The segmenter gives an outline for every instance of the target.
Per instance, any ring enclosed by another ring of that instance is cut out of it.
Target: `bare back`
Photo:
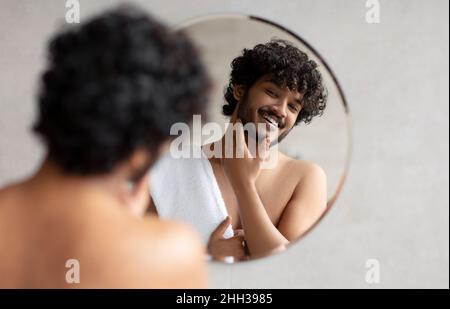
[[[153,217],[136,218],[117,205],[113,199],[101,193],[73,188],[38,188],[24,183],[0,190],[0,288],[69,288],[73,287],[90,288],[120,288],[150,288],[203,287],[205,283],[205,271],[203,267],[200,242],[189,228],[173,223],[163,222]],[[80,283],[70,284],[66,282],[66,275],[69,270],[65,265],[69,259],[78,260],[80,268]]]

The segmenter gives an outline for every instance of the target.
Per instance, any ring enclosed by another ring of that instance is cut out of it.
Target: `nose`
[[[287,116],[288,100],[284,98],[281,98],[278,103],[272,106],[272,112],[278,117],[282,119],[286,118]]]

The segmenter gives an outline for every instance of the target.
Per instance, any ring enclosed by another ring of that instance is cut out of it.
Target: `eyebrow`
[[[270,78],[266,78],[268,79],[264,79],[263,82],[268,82],[273,84],[279,88],[281,88],[281,86],[276,82],[272,79]],[[302,99],[296,98],[295,97],[295,102],[301,106],[299,107],[303,107],[302,103]]]

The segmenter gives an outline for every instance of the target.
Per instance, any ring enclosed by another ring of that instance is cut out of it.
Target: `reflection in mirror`
[[[152,201],[150,209],[161,217],[175,219],[189,223],[200,233],[211,257],[227,262],[253,259],[284,250],[311,230],[335,202],[344,182],[349,161],[350,145],[349,114],[343,93],[332,72],[321,56],[308,44],[295,34],[271,22],[256,17],[220,15],[190,21],[176,28],[188,34],[197,44],[214,82],[207,119],[194,118],[192,127],[181,124],[174,126],[172,134],[177,135],[168,152],[152,171],[150,185]]]

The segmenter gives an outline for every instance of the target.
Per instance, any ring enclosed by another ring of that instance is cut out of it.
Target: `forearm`
[[[273,224],[265,209],[254,184],[250,182],[242,183],[233,186],[235,191],[239,206],[240,217],[245,234],[245,238],[250,254],[254,256],[262,255],[277,249],[284,248],[289,242],[278,230]]]

